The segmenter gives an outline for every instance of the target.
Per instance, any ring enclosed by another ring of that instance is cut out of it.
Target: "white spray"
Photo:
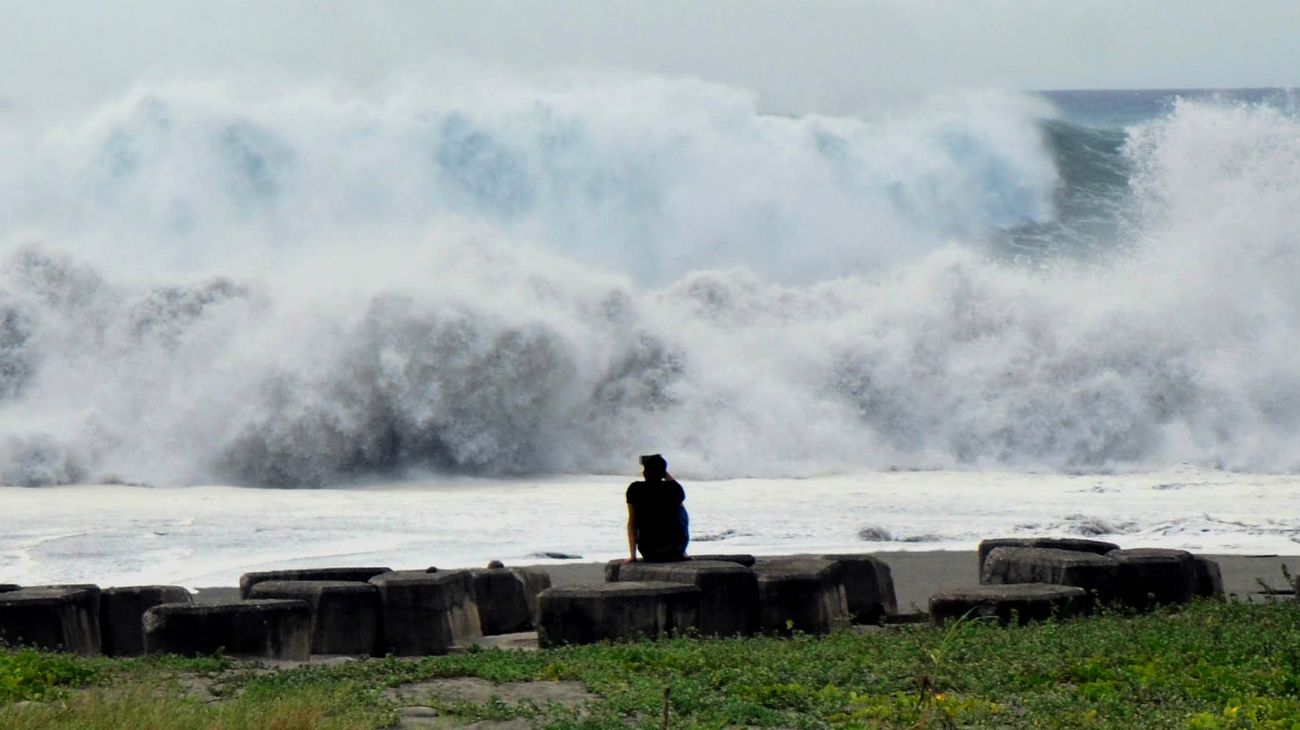
[[[32,138],[10,135],[0,176],[0,220],[15,242],[0,271],[0,481],[30,485],[106,478],[157,483],[327,484],[421,470],[490,474],[617,471],[644,449],[671,453],[675,472],[696,476],[795,475],[858,467],[1138,468],[1184,460],[1249,469],[1294,469],[1289,447],[1300,428],[1300,285],[1295,284],[1300,124],[1267,109],[1181,104],[1170,117],[1133,131],[1128,150],[1143,225],[1106,264],[1029,272],[992,262],[978,243],[990,231],[1049,219],[1058,178],[1036,123],[1048,110],[1025,98],[986,95],[947,100],[886,120],[761,116],[747,95],[698,83],[649,80],[556,93],[502,88],[456,98],[407,94],[369,105],[310,91],[258,103],[197,86],[142,92],[80,124]]]

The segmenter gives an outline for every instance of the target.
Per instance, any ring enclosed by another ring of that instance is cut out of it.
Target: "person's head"
[[[652,454],[650,455],[641,455],[640,462],[643,468],[643,474],[646,479],[651,481],[662,480],[667,474],[667,462],[660,454]]]

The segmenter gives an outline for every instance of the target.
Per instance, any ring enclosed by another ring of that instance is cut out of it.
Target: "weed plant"
[[[429,701],[446,718],[463,723],[521,717],[536,726],[566,728],[661,727],[666,695],[670,727],[1099,728],[1300,728],[1300,603],[1247,604],[1205,601],[1140,617],[1114,614],[1006,628],[979,621],[962,621],[940,629],[919,625],[871,631],[842,631],[826,637],[673,640],[566,648],[539,652],[477,651],[455,656],[414,659],[389,658],[267,672],[217,658],[87,659],[21,650],[0,650],[0,728],[375,728],[396,726],[397,706],[384,692],[388,687],[435,678],[471,676],[494,681],[574,680],[599,697],[584,709],[534,703]],[[205,677],[217,702],[187,695],[186,678]]]

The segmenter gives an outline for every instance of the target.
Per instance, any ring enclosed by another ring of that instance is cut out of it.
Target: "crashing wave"
[[[1123,136],[1075,139],[1036,102],[1010,97],[967,97],[891,119],[780,118],[758,114],[748,95],[700,84],[649,81],[621,88],[363,105],[304,94],[248,104],[195,89],[138,95],[75,128],[34,141],[0,177],[5,228],[50,240],[12,248],[0,267],[0,482],[37,485],[92,479],[310,486],[429,471],[466,474],[624,471],[630,453],[669,452],[676,472],[690,476],[799,475],[844,468],[1134,469],[1187,462],[1256,470],[1293,470],[1300,422],[1300,122],[1268,108],[1189,102]],[[1088,232],[1092,252],[1023,267],[998,256],[996,241],[1044,233],[1060,247],[1079,237],[1050,231],[1054,221]],[[1090,228],[1078,223],[1079,209],[1109,222]],[[1090,170],[1059,169],[1087,157]]]

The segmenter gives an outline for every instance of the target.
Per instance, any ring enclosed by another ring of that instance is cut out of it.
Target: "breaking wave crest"
[[[1300,420],[1300,122],[1271,108],[1187,102],[1118,138],[1081,138],[1037,101],[1015,97],[963,96],[884,120],[759,115],[748,95],[696,83],[647,81],[564,93],[508,91],[453,100],[397,97],[377,106],[308,93],[256,104],[197,89],[142,93],[84,122],[10,149],[24,163],[0,173],[1,216],[15,241],[0,269],[0,482],[34,485],[93,480],[310,486],[429,471],[463,474],[624,471],[635,453],[662,450],[685,476],[795,475],[854,468],[1131,469],[1186,461],[1250,470],[1295,470]],[[996,254],[1003,242],[1032,240],[1041,253],[1031,267]],[[1086,174],[1069,168],[1067,143],[1093,161]],[[1074,245],[1088,229],[1089,255],[1051,255]]]

